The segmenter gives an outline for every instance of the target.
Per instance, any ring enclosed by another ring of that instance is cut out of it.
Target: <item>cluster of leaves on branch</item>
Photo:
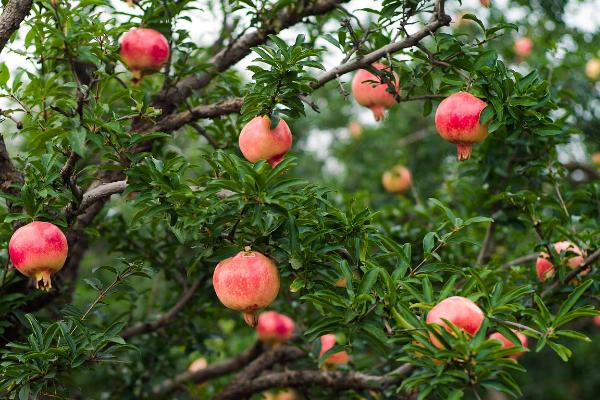
[[[0,148],[0,238],[6,245],[15,229],[33,220],[51,221],[69,237],[69,258],[50,293],[38,293],[10,264],[6,246],[2,246],[0,289],[0,397],[21,399],[82,396],[116,398],[244,398],[287,383],[306,398],[330,398],[343,391],[346,398],[476,398],[488,388],[519,396],[519,377],[527,371],[487,334],[496,330],[516,344],[515,328],[530,338],[529,353],[551,350],[566,362],[572,355],[572,340],[589,341],[586,327],[574,324],[597,315],[600,187],[596,170],[572,164],[559,162],[558,156],[577,133],[586,152],[600,145],[591,132],[600,119],[584,100],[599,100],[597,85],[586,91],[584,81],[572,79],[567,60],[551,68],[541,52],[517,66],[510,46],[522,30],[493,7],[484,19],[477,11],[463,16],[463,26],[449,25],[452,2],[384,0],[352,11],[345,0],[134,1],[133,8],[115,8],[116,1],[9,0],[0,19],[21,18],[7,37],[19,37],[0,50],[27,59],[28,66],[20,69],[0,60],[0,97],[3,101]],[[255,332],[217,301],[210,280],[216,263],[250,245],[276,263],[283,282],[278,299],[269,307],[294,318],[298,331],[290,344],[274,350],[255,344]],[[479,119],[489,125],[489,137],[475,148],[472,160],[459,164],[450,156],[452,150],[435,135],[431,116],[441,98],[464,90],[488,102]],[[350,142],[338,133],[361,112],[347,95],[352,72],[367,68],[389,82],[398,78],[397,104],[381,125],[366,125],[361,137]],[[282,114],[290,124],[296,148],[273,169],[267,162],[248,163],[235,145],[242,125],[255,116],[268,115],[274,128]],[[168,39],[172,54],[163,69],[133,85],[119,58],[119,39],[128,29],[141,26],[158,30]],[[452,333],[425,323],[428,310],[449,296],[465,296],[478,303],[486,319],[474,338],[453,326]],[[415,182],[412,194],[398,198],[381,192],[380,173],[400,161],[411,167]],[[334,138],[327,156],[343,169],[330,174],[308,150],[311,132],[319,130]],[[551,244],[564,239],[578,244],[586,253],[585,264],[573,274]],[[539,283],[532,264],[540,250],[548,253],[559,271],[550,281]],[[200,45],[192,28],[199,14],[221,23],[214,26],[215,43]],[[320,369],[327,357],[341,350],[350,353],[352,362],[333,371]],[[560,12],[551,13],[558,32],[581,38],[583,51],[591,51],[583,34],[564,25]],[[320,356],[319,336],[336,332],[339,343]],[[189,363],[201,355],[210,361],[204,371],[186,372]],[[251,61],[249,76],[232,68],[247,56]],[[376,60],[391,67],[381,73],[370,66]],[[528,8],[544,17],[550,11]]]

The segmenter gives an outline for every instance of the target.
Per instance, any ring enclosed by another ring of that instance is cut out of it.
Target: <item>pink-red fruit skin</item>
[[[502,348],[505,349],[515,347],[514,343],[499,332],[495,332],[490,335],[488,339],[494,339],[500,341],[502,344]],[[528,344],[527,337],[520,332],[512,330],[516,335],[520,341],[522,347],[526,348]],[[521,351],[511,355],[510,358],[516,359],[524,353]]]
[[[355,74],[352,83],[352,93],[357,102],[362,106],[370,108],[373,113],[375,120],[379,121],[383,119],[385,115],[385,110],[394,106],[396,102],[393,94],[387,91],[389,86],[381,81],[379,77],[366,70],[362,69]],[[384,70],[389,68],[382,64],[372,64],[378,70]],[[398,93],[398,77],[394,72],[395,80],[395,86],[394,91]]]
[[[441,326],[449,332],[453,332],[443,319],[447,320],[460,329],[472,336],[476,334],[480,327],[484,319],[484,313],[474,302],[467,298],[459,296],[453,296],[443,300],[433,307],[429,312],[426,319],[426,324],[436,324]],[[441,343],[431,334],[430,339],[435,346],[439,348],[443,347]]]
[[[515,41],[514,48],[515,53],[519,56],[523,58],[528,56],[532,53],[533,47],[533,43],[531,39],[527,37],[520,37]]]
[[[398,165],[389,170],[383,173],[382,178],[382,184],[384,188],[387,192],[394,193],[399,193],[403,192],[410,187],[412,179],[410,171],[405,167],[401,165]]]
[[[458,155],[458,160],[464,160],[469,159],[472,151],[472,145],[484,141],[488,134],[488,124],[482,125],[478,122],[482,111],[487,105],[485,102],[467,92],[459,92],[449,96],[440,103],[436,111],[435,119],[435,123],[437,130],[441,137],[448,141],[457,145]]]
[[[281,119],[274,129],[270,129],[271,121],[268,116],[259,116],[254,118],[244,126],[239,136],[239,146],[242,153],[247,160],[254,163],[260,160],[266,160],[273,167],[283,160],[284,155],[291,149],[293,139],[291,131],[285,120]]]
[[[40,282],[42,291],[51,289],[51,280],[50,276],[62,268],[66,260],[68,253],[68,245],[66,237],[60,229],[53,224],[46,222],[40,222],[36,221],[28,224],[16,230],[12,236],[9,243],[9,254],[12,262],[16,269],[20,271],[23,275],[34,278],[36,282],[36,288],[40,288]]]
[[[224,306],[244,313],[244,320],[251,326],[256,326],[257,320],[256,312],[272,303],[278,295],[280,284],[278,269],[270,259],[262,254],[248,249],[218,263],[213,274],[213,286],[217,296]]]
[[[569,255],[568,258],[568,265],[570,269],[574,269],[581,265],[584,261],[584,253],[582,253],[581,249],[574,244],[568,241],[554,242],[554,250],[560,255],[561,251],[577,254],[573,256]],[[554,266],[550,260],[550,256],[546,253],[542,252],[536,261],[536,274],[541,283],[552,277],[555,272]],[[587,271],[582,271],[581,275],[587,274]]]
[[[600,327],[600,316],[595,316],[594,318],[593,316],[593,321],[595,325]]]
[[[258,323],[256,328],[259,339],[264,343],[275,344],[282,343],[292,338],[294,330],[294,323],[292,319],[284,315],[274,311],[269,311],[259,314]]]
[[[344,351],[338,352],[331,355],[324,361],[324,365],[334,365],[347,364],[349,361],[349,355]],[[321,345],[320,357],[324,354],[329,350],[335,346],[336,342],[336,336],[333,334],[326,334],[320,337]]]
[[[158,71],[165,63],[168,59],[170,54],[169,44],[166,38],[159,32],[155,30],[146,28],[136,28],[125,33],[122,37],[120,43],[120,55],[122,60],[132,73],[134,83],[139,81],[145,73]]]

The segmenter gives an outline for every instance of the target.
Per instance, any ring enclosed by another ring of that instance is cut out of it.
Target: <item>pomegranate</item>
[[[386,191],[392,193],[400,193],[404,191],[410,187],[411,183],[411,174],[409,170],[405,167],[401,165],[396,165],[391,169],[383,173],[382,178],[382,184]]]
[[[596,326],[600,326],[600,316],[595,316],[594,318],[593,316],[593,321]]]
[[[282,390],[275,392],[267,392],[263,393],[263,400],[296,400],[296,396],[294,391],[290,389],[284,389],[286,390]]]
[[[396,101],[393,94],[387,91],[389,86],[383,83],[379,77],[366,70],[362,69],[355,74],[352,83],[352,92],[357,102],[362,106],[370,108],[373,113],[375,120],[379,121],[383,119],[385,114],[385,110],[390,108],[396,104]],[[384,70],[389,68],[382,64],[372,64],[378,70]],[[394,92],[398,92],[398,77],[394,72],[395,82]]]
[[[585,73],[588,78],[594,81],[597,80],[600,76],[600,59],[596,58],[591,58],[593,59],[588,60],[585,67]]]
[[[36,221],[23,226],[15,231],[10,240],[9,245],[9,252],[10,258],[16,269],[20,271],[23,275],[34,278],[36,282],[36,288],[40,288],[40,282],[42,291],[51,289],[51,275],[62,268],[66,260],[68,252],[68,245],[66,237],[63,233],[56,225],[46,222],[40,222]]]
[[[292,319],[282,314],[272,311],[268,311],[260,314],[258,321],[257,327],[256,327],[259,339],[265,343],[274,344],[282,343],[290,339],[293,335],[294,327],[294,323]]]
[[[353,121],[348,124],[348,131],[351,137],[355,139],[359,138],[361,136],[362,132],[362,126],[359,122]]]
[[[219,300],[228,308],[240,311],[244,314],[244,319],[248,325],[255,327],[258,321],[256,312],[272,303],[278,294],[280,283],[278,269],[270,259],[259,252],[251,251],[249,246],[234,256],[221,261],[216,267],[213,276],[213,286]]]
[[[346,351],[343,351],[332,354],[324,361],[324,364],[329,366],[341,364],[347,364],[349,361],[349,356]],[[320,337],[321,345],[320,357],[324,354],[330,349],[334,347],[336,343],[336,336],[333,334],[326,334]]]
[[[533,43],[531,39],[527,37],[520,37],[515,41],[514,46],[514,50],[517,55],[522,58],[524,58],[528,56],[532,53],[533,47]]]
[[[569,256],[568,260],[564,260],[561,256],[561,262],[568,261],[568,265],[570,269],[574,269],[581,265],[584,261],[585,252],[584,254],[581,249],[574,244],[568,241],[563,241],[554,243],[554,250],[560,255],[561,251],[578,254],[574,256]],[[536,273],[539,280],[543,282],[551,278],[554,274],[554,267],[550,260],[550,256],[546,253],[542,252],[536,261]],[[586,275],[588,271],[582,271],[580,275]]]
[[[474,302],[467,298],[459,296],[453,296],[443,300],[433,307],[429,312],[426,319],[427,324],[436,324],[441,326],[449,332],[452,332],[451,328],[442,320],[444,319],[450,322],[458,328],[471,335],[475,335],[479,329],[484,319],[484,313]],[[439,348],[443,347],[441,343],[431,334],[430,339],[435,346]]]
[[[600,152],[594,152],[591,157],[592,163],[598,166],[600,166]]]
[[[168,59],[170,54],[169,44],[166,38],[159,32],[153,29],[141,28],[136,28],[125,33],[122,37],[120,43],[120,55],[122,60],[132,73],[132,81],[135,83],[139,82],[146,73],[158,71],[163,66]]]
[[[505,349],[515,347],[514,343],[499,332],[495,332],[490,335],[487,339],[492,339],[499,340],[502,344],[502,348]],[[513,330],[513,331],[519,339],[522,347],[526,348],[528,343],[527,337],[523,333]],[[518,358],[519,356],[523,354],[523,350],[513,354],[510,357],[514,359]]]
[[[483,101],[469,93],[463,92],[459,92],[449,96],[440,103],[436,111],[435,119],[435,123],[437,130],[441,137],[448,141],[457,145],[458,153],[458,160],[464,160],[469,159],[472,151],[472,144],[482,142],[488,135],[488,124],[482,126],[479,122],[480,114],[487,104]]]
[[[485,7],[490,7],[491,5],[491,0],[480,0],[480,4]]]
[[[274,129],[270,129],[271,121],[268,116],[259,116],[254,118],[244,126],[239,136],[239,147],[245,158],[249,161],[254,163],[260,160],[267,160],[272,167],[276,166],[290,149],[292,145],[292,134],[286,122],[282,118]]]
[[[188,372],[194,373],[201,370],[206,368],[208,365],[208,363],[206,359],[202,357],[200,357],[192,362],[188,368]]]

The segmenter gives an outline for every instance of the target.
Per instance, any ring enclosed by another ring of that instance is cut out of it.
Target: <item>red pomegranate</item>
[[[409,170],[405,167],[401,165],[396,165],[391,169],[385,172],[382,176],[382,184],[386,191],[392,193],[400,193],[404,191],[410,187],[412,178]]]
[[[452,332],[451,328],[443,321],[444,319],[450,322],[458,328],[471,335],[475,335],[479,329],[484,319],[484,313],[474,302],[467,298],[459,296],[453,296],[443,300],[433,307],[429,312],[426,319],[427,324],[436,324],[445,328],[448,332]],[[439,348],[443,347],[441,343],[432,335],[430,335],[431,340],[434,345]]]
[[[169,58],[170,52],[169,44],[166,38],[159,32],[155,30],[146,28],[136,28],[125,33],[122,37],[120,43],[120,55],[122,60],[132,73],[132,81],[135,83],[139,82],[145,74],[159,70]]]
[[[480,0],[480,4],[485,7],[490,7],[491,3],[491,0]]]
[[[502,344],[502,348],[505,349],[515,347],[514,343],[499,332],[495,332],[490,335],[488,339],[492,339],[499,340]],[[519,339],[522,347],[526,348],[528,344],[527,337],[523,333],[513,330],[513,331]],[[518,358],[519,356],[523,354],[523,350],[513,354],[510,357],[514,359]]]
[[[260,160],[267,160],[272,167],[276,166],[290,149],[292,145],[292,134],[286,122],[282,118],[275,128],[271,130],[271,119],[267,116],[259,116],[254,118],[243,127],[239,137],[239,147],[245,158],[249,161],[254,163]]]
[[[278,294],[280,283],[278,269],[270,259],[259,252],[253,251],[247,248],[234,256],[221,261],[216,267],[213,276],[213,286],[218,298],[226,307],[243,312],[245,321],[251,326],[255,327],[258,321],[256,312],[272,303]]]
[[[349,361],[349,356],[346,351],[342,351],[333,354],[328,357],[324,362],[325,365],[332,365],[347,364]],[[330,349],[334,347],[336,343],[336,336],[333,334],[326,334],[320,337],[321,345],[320,357],[324,354]]]
[[[554,242],[554,250],[560,255],[561,252],[568,252],[578,254],[573,256],[569,255],[566,261],[567,257],[561,258],[561,262],[567,261],[570,269],[574,269],[580,266],[584,261],[585,252],[584,254],[581,249],[574,244],[568,241]],[[539,280],[543,282],[552,277],[555,272],[554,267],[550,260],[550,256],[542,251],[536,261],[536,273]],[[586,275],[589,271],[582,271],[579,275]]]
[[[600,327],[600,316],[595,316],[594,318],[593,316],[593,321],[595,325]]]
[[[458,153],[458,160],[464,160],[469,159],[472,151],[472,145],[482,141],[488,136],[488,124],[482,126],[479,122],[480,115],[482,111],[487,105],[485,102],[470,94],[465,92],[458,92],[444,99],[438,106],[435,117],[435,123],[437,130],[441,137],[448,141],[457,145]]]
[[[594,152],[591,157],[592,163],[596,165],[596,166],[600,166],[600,152]]]
[[[389,86],[381,81],[379,77],[366,70],[362,69],[355,74],[352,83],[352,92],[357,102],[362,106],[370,108],[373,113],[375,120],[379,121],[383,119],[385,114],[385,110],[390,108],[396,104],[396,101],[393,94],[387,91]],[[372,64],[378,70],[384,70],[389,68],[382,64]],[[398,82],[398,77],[394,72],[395,80],[395,92],[399,91]]]
[[[274,311],[268,311],[260,314],[258,319],[258,323],[256,327],[259,339],[265,343],[274,344],[282,343],[290,339],[293,335],[294,327],[294,323],[292,319],[284,315]]]
[[[12,236],[9,243],[9,252],[10,258],[16,269],[20,271],[23,275],[34,278],[36,282],[36,288],[40,288],[40,282],[42,291],[51,289],[51,275],[62,268],[66,260],[68,252],[68,246],[66,237],[63,233],[56,225],[46,222],[40,222],[36,221],[28,224],[16,230]]]
[[[514,44],[514,50],[517,55],[522,58],[524,58],[528,56],[532,53],[533,47],[533,43],[531,39],[527,37],[521,37],[517,39],[516,40]]]

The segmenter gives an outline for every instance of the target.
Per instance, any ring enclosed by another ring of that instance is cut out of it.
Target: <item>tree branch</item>
[[[272,373],[260,376],[255,379],[250,381],[240,382],[237,386],[227,393],[217,395],[213,400],[220,400],[239,399],[249,395],[275,387],[298,387],[314,385],[340,390],[348,390],[352,389],[359,390],[367,389],[381,391],[387,387],[401,382],[402,378],[411,371],[413,367],[409,365],[405,365],[400,368],[387,375],[379,376],[369,375],[357,372],[347,372],[308,370],[294,370]]]
[[[207,71],[200,74],[187,77],[173,87],[166,88],[154,96],[153,104],[162,109],[167,114],[180,104],[195,91],[208,85],[217,74],[224,71],[244,58],[251,52],[251,48],[266,42],[268,35],[277,33],[299,22],[306,17],[326,14],[334,9],[340,4],[350,0],[317,0],[305,6],[294,4],[284,9],[273,19],[277,23],[268,23],[261,29],[245,34],[210,58],[208,62],[212,67]]]
[[[491,249],[491,245],[496,226],[495,221],[492,221],[488,226],[482,246],[480,251],[478,255],[476,263],[480,266],[484,264],[488,259],[490,255]]]
[[[120,335],[126,340],[127,340],[134,336],[155,331],[167,325],[173,321],[175,317],[186,305],[192,298],[196,291],[205,281],[205,279],[198,279],[190,288],[185,291],[181,297],[172,308],[168,310],[165,314],[156,320],[151,322],[143,322],[124,329],[123,330]]]
[[[0,16],[0,52],[1,52],[12,35],[19,27],[21,23],[31,10],[33,1],[31,0],[10,0],[4,8],[4,10]]]
[[[540,256],[539,253],[532,253],[534,254],[530,254],[523,256],[519,257],[502,265],[501,269],[506,269],[511,267],[517,265],[529,262],[534,261]]]
[[[81,203],[79,207],[78,214],[81,214],[93,204],[97,202],[98,200],[107,198],[114,194],[120,193],[124,191],[127,186],[127,180],[120,180],[120,181],[105,183],[88,190],[83,194]]]
[[[153,388],[153,394],[157,396],[161,394],[165,394],[170,392],[187,382],[198,384],[230,373],[241,369],[261,354],[263,350],[263,346],[261,342],[257,341],[254,345],[237,356],[226,360],[208,365],[206,368],[193,372],[187,371],[180,374],[171,379],[167,379]]]
[[[591,255],[586,258],[582,264],[565,275],[564,279],[555,281],[552,285],[546,288],[541,294],[541,298],[544,298],[551,294],[558,289],[565,285],[582,272],[590,268],[592,264],[596,262],[600,257],[600,248],[594,251]]]
[[[579,170],[583,171],[588,176],[589,180],[600,180],[600,172],[595,166],[583,163],[577,162],[569,162],[564,164],[565,168],[569,169],[570,171]]]
[[[220,400],[230,398],[236,398],[235,394],[238,387],[245,382],[248,382],[260,375],[263,371],[271,368],[274,364],[290,362],[305,356],[305,352],[295,347],[282,345],[272,348],[264,353],[253,361],[234,378],[228,384],[213,400]]]

